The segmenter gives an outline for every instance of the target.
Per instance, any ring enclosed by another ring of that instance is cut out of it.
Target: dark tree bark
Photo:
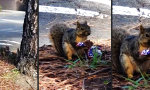
[[[35,79],[37,79],[37,67],[38,53],[38,49],[37,51],[38,47],[38,5],[37,0],[27,0],[27,8],[25,17],[24,21],[23,30],[22,40],[21,42],[20,51],[18,51],[18,62],[17,60],[18,64],[17,67],[20,71],[22,73],[30,76],[34,78]]]

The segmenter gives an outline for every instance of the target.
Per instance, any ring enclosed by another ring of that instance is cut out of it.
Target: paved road
[[[9,48],[14,51],[18,48],[19,48],[22,36],[23,24],[25,13],[21,11],[4,10],[3,9],[0,13],[0,46],[6,45],[11,47]]]
[[[129,9],[124,12],[129,13],[129,15],[124,15],[122,14],[121,16],[121,13],[119,14],[113,14],[113,27],[122,27],[128,29],[136,26],[141,23],[144,25],[150,25],[150,0],[113,0],[113,8],[114,6],[118,6],[127,7],[131,9]],[[131,8],[135,10],[131,11],[133,12],[130,12],[128,11],[132,9]],[[140,14],[136,16],[135,14],[134,16],[135,13],[139,13]],[[147,10],[145,12],[141,10],[143,9]],[[134,15],[130,15],[131,13]],[[145,16],[143,15],[144,13],[145,15]],[[114,11],[112,12],[114,13]]]
[[[75,27],[73,24],[75,22],[80,19],[84,19],[88,21],[88,23],[91,27],[92,31],[92,35],[88,38],[93,41],[97,41],[101,39],[110,39],[111,37],[111,7],[108,5],[100,2],[93,2],[96,1],[100,1],[98,0],[91,1],[85,0],[39,0],[39,4],[42,5],[49,6],[50,8],[51,9],[45,8],[45,11],[41,10],[41,7],[38,8],[40,9],[39,16],[39,37],[40,37],[39,41],[39,45],[41,46],[45,44],[50,44],[50,40],[49,42],[48,37],[49,30],[54,23],[62,22],[67,24],[68,26]],[[87,14],[84,16],[83,14],[85,13],[80,12],[80,15],[77,15],[79,10],[79,9],[87,11],[97,12],[99,14],[92,17],[93,16],[86,16]],[[61,10],[63,11],[58,11],[57,9],[58,7],[62,7],[68,10],[68,12],[66,13],[72,13],[77,12],[77,14],[70,14],[63,13],[64,9]],[[100,0],[106,2],[106,1],[110,2],[110,0]],[[55,12],[53,12],[52,8],[54,8]]]

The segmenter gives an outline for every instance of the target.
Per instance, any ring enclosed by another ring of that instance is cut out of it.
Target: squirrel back
[[[119,28],[115,28],[111,31],[113,32],[112,35],[112,43],[113,41],[112,46],[112,69],[116,71],[122,73],[120,72],[121,70],[121,65],[119,60],[120,50],[121,45],[124,39],[128,36],[130,35],[123,29]]]
[[[59,55],[64,56],[64,52],[62,46],[62,41],[64,33],[68,28],[65,24],[56,24],[53,26],[52,27],[50,30],[49,39],[50,39],[52,43]]]

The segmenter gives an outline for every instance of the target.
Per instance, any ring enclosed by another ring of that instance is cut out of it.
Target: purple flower
[[[100,55],[101,57],[102,53],[100,49],[102,49],[98,46],[91,46],[91,47],[88,51],[88,55],[89,57],[93,57],[95,52],[96,53],[97,53],[99,57]]]

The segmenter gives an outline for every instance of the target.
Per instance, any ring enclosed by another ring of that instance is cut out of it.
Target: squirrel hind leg
[[[67,57],[68,60],[72,60],[72,56],[74,52],[72,49],[70,44],[66,42],[65,42],[63,46],[64,52]]]
[[[127,74],[128,78],[133,78],[133,74],[135,70],[135,68],[131,60],[130,56],[126,55],[127,54],[124,54],[120,55],[120,58],[121,64],[123,68],[125,73]]]

